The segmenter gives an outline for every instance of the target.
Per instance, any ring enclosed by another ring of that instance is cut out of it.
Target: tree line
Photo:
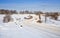
[[[21,11],[17,12],[16,10],[10,10],[0,9],[0,14],[19,14],[17,13],[22,14],[37,14],[35,15],[42,14],[48,14],[49,17],[51,14],[56,14],[54,13],[58,14],[57,13],[60,15],[60,12],[46,12],[45,13],[41,11],[32,11],[34,12],[26,10],[25,11]]]
[[[17,11],[15,10],[8,10],[0,9],[0,14],[17,14]]]

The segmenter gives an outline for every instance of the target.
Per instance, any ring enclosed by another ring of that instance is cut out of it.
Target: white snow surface
[[[3,17],[6,15],[0,15],[0,38],[60,38],[60,21],[57,21],[47,18],[47,22],[45,24],[45,21],[44,16],[41,16],[42,20],[43,23],[39,23],[35,22],[39,19],[37,18],[39,17],[33,14],[15,14],[10,16],[15,20],[13,22],[3,23]],[[28,17],[30,15],[34,17],[31,19],[24,19],[24,17]],[[36,20],[36,19],[37,19],[37,20]]]

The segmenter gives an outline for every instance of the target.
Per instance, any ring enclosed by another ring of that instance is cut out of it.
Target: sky
[[[34,11],[38,11],[49,12],[53,12],[51,11],[56,12],[60,12],[60,0],[0,0],[0,9],[4,9],[15,10],[20,11],[25,10]]]

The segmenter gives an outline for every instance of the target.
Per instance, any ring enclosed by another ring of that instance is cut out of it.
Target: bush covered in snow
[[[4,19],[3,17],[3,22],[6,23],[11,22],[9,21],[13,21],[13,18],[9,15],[5,15]]]
[[[46,13],[46,17],[50,17],[51,19],[58,20],[58,18],[59,14],[57,13]]]
[[[29,15],[28,17],[24,17],[24,19],[32,19],[34,17]]]

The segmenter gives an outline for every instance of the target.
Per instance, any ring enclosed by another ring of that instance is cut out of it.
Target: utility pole
[[[47,17],[48,13],[45,13],[45,24],[47,20]]]

